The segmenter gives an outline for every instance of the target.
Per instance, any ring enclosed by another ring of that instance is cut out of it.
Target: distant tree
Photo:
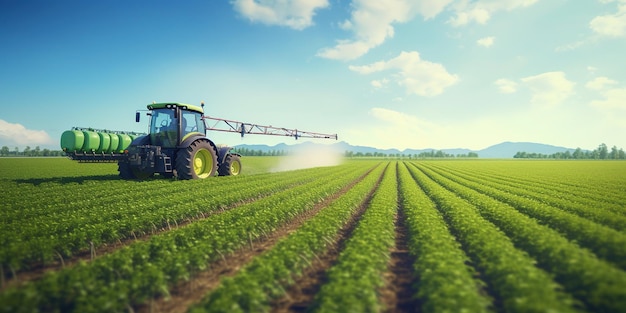
[[[608,155],[608,148],[606,144],[602,143],[598,148],[598,154],[600,159],[607,159]]]
[[[619,158],[619,154],[618,149],[616,146],[613,146],[609,155],[609,158],[612,159],[617,159]]]
[[[15,156],[18,156],[19,154],[19,149],[20,148],[16,147],[14,149]]]
[[[25,156],[29,156],[31,152],[31,150],[30,146],[26,146],[26,147],[23,151],[23,155]]]
[[[468,155],[469,158],[477,158],[479,157],[478,153],[474,152],[469,152]]]
[[[572,156],[575,159],[580,159],[584,158],[584,154],[581,148],[578,147],[573,153]]]
[[[33,155],[36,156],[40,156],[40,152],[41,150],[39,146],[36,146],[33,152]]]
[[[7,146],[2,146],[1,151],[0,149],[0,154],[3,156],[8,156],[10,152],[9,147]]]

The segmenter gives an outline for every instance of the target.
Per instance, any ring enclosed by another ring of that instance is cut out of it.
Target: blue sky
[[[74,126],[139,131],[147,131],[147,119],[135,124],[134,113],[153,101],[162,102],[206,103],[205,115],[249,122],[339,135],[339,139],[351,144],[388,148],[459,148],[480,149],[505,141],[530,141],[575,148],[594,149],[601,143],[626,149],[626,0],[441,0],[437,1],[379,0],[338,1],[330,0],[149,1],[54,1],[0,0],[0,145],[59,148],[60,133]],[[236,134],[208,133],[215,142],[229,145],[295,143],[292,139],[250,135],[242,139]]]

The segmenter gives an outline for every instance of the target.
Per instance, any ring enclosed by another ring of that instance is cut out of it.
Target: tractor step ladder
[[[171,158],[168,156],[164,156],[163,161],[164,161],[165,171],[168,172],[172,172],[172,167]]]

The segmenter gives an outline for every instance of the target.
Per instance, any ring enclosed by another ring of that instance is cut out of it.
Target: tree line
[[[256,149],[242,148],[234,148],[233,150],[234,152],[243,156],[284,156],[288,154],[286,151],[282,150],[270,150],[264,151],[259,149],[255,150]]]
[[[621,148],[613,146],[610,150],[606,144],[602,143],[598,147],[597,149],[591,151],[578,148],[572,152],[568,150],[563,152],[557,152],[552,154],[532,153],[519,151],[512,157],[516,158],[537,159],[600,159],[604,160],[608,159],[617,160],[621,160],[626,159],[626,152]]]
[[[21,152],[18,147],[14,147],[14,149],[12,149],[7,146],[2,146],[0,149],[0,157],[19,157],[17,156],[25,157],[23,156],[30,157],[39,157],[44,156],[42,157],[55,156],[63,156],[66,154],[60,150],[51,150],[46,148],[42,149],[37,145],[34,149],[27,145]]]
[[[433,150],[429,151],[425,151],[418,154],[412,154],[392,153],[388,154],[380,152],[363,152],[345,151],[344,156],[348,158],[406,158],[410,159],[427,158],[478,158],[478,154],[474,152],[470,152],[467,154],[450,154],[446,153],[441,150]],[[281,150],[266,150],[243,148],[233,148],[234,152],[243,156],[284,156],[289,155],[289,151]]]
[[[429,151],[425,151],[418,154],[406,154],[400,153],[392,154],[387,154],[380,152],[365,152],[367,153],[360,152],[346,151],[344,154],[345,157],[352,158],[366,157],[381,158],[406,158],[410,159],[429,158],[478,158],[478,154],[474,152],[470,152],[467,154],[450,154],[446,153],[441,150],[433,150]]]

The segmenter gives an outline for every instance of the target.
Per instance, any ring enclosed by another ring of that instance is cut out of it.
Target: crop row
[[[422,312],[484,312],[492,301],[484,296],[485,283],[474,278],[476,273],[474,268],[467,265],[470,260],[455,237],[450,233],[448,226],[441,213],[437,210],[437,206],[432,200],[415,182],[405,163],[402,163],[399,170],[399,189],[402,209],[406,216],[406,225],[408,229],[409,239],[408,245],[410,252],[416,258],[413,267],[415,274],[419,279],[415,286],[417,290],[415,295],[422,304]]]
[[[583,246],[591,250],[599,256],[626,269],[626,234],[596,223],[574,214],[556,208],[536,200],[530,199],[526,194],[533,194],[529,192],[523,192],[507,186],[495,186],[480,179],[470,180],[459,174],[453,174],[449,172],[434,171],[438,174],[459,184],[473,189],[514,207],[519,211],[538,220],[539,221],[564,234],[571,240],[575,240]]]
[[[535,261],[522,251],[516,248],[510,238],[497,227],[483,218],[473,204],[458,196],[455,191],[448,190],[416,168],[411,166],[410,171],[420,186],[434,201],[452,231],[467,252],[478,271],[484,275],[484,279],[492,293],[497,297],[497,303],[501,303],[502,309],[508,312],[525,312],[546,311],[573,312],[572,299],[560,291],[557,284],[551,279],[550,274],[536,267]]]
[[[0,295],[1,310],[7,312],[27,312],[38,311],[65,312],[108,311],[121,311],[159,295],[167,295],[170,287],[180,281],[189,279],[225,254],[233,251],[256,239],[271,233],[278,227],[288,222],[363,174],[368,169],[361,166],[350,171],[336,171],[307,183],[221,213],[176,229],[153,236],[148,240],[137,242],[87,263],[82,262],[70,268],[50,273],[40,280],[7,289]]]
[[[494,177],[481,174],[468,170],[463,170],[456,167],[454,168],[431,164],[430,166],[453,173],[473,181],[480,181],[480,183],[517,195],[527,197],[578,215],[621,231],[626,230],[626,212],[623,207],[605,197],[601,199],[597,200],[592,199],[587,192],[578,191],[574,191],[545,182],[541,183],[537,182],[531,183],[524,181],[507,180],[502,177]]]
[[[626,273],[612,265],[600,259],[590,251],[569,240],[553,229],[520,212],[515,208],[478,191],[455,182],[419,164],[414,163],[415,173],[419,172],[422,181],[427,181],[429,185],[443,193],[445,188],[450,197],[461,198],[472,203],[474,207],[473,211],[489,221],[504,233],[520,249],[525,251],[536,260],[538,266],[550,272],[565,290],[583,303],[589,311],[602,312],[621,312],[626,311]],[[540,287],[524,279],[514,283],[523,286]],[[499,259],[498,255],[493,255],[491,263]],[[457,207],[455,210],[449,210],[450,214],[455,214],[459,211]],[[509,277],[517,280],[525,275]],[[515,268],[517,264],[506,265]],[[492,245],[489,241],[486,245]],[[479,219],[474,218],[474,222]]]
[[[626,195],[623,180],[616,179],[614,174],[623,171],[623,162],[571,162],[567,163],[543,162],[527,162],[493,161],[480,166],[480,171],[476,172],[476,163],[462,162],[442,164],[436,164],[440,166],[444,166],[456,172],[480,176],[481,179],[490,180],[500,183],[534,189],[559,199],[567,199],[576,202],[580,201],[594,208],[599,208],[626,216]]]
[[[392,163],[387,169],[367,208],[350,237],[346,242],[343,250],[340,254],[335,265],[326,272],[326,281],[317,295],[315,302],[316,311],[323,312],[350,312],[383,311],[384,307],[379,296],[379,291],[385,284],[384,276],[390,259],[390,251],[395,243],[395,218],[398,206],[397,177],[397,166]]]
[[[131,202],[121,200],[116,203],[109,202],[107,198],[97,198],[79,209],[73,209],[75,205],[65,206],[66,212],[50,216],[45,214],[40,218],[14,222],[6,225],[0,231],[3,248],[0,254],[0,264],[7,265],[14,271],[37,261],[44,263],[60,256],[65,258],[77,252],[86,250],[119,240],[141,235],[165,227],[172,226],[190,219],[205,215],[225,207],[251,199],[255,199],[317,179],[330,173],[330,169],[316,171],[303,171],[299,173],[281,173],[273,176],[265,175],[253,176],[247,180],[223,180],[221,185],[213,184],[209,186],[198,185],[206,190],[202,191],[184,189],[178,190],[170,188],[172,192],[160,191],[160,195],[147,192],[147,197],[143,201]],[[342,170],[348,172],[350,168]],[[118,193],[121,193],[118,185]]]
[[[369,194],[376,188],[376,182],[382,175],[384,167],[379,166],[373,172],[343,195],[334,201],[312,218],[304,223],[297,231],[280,241],[270,250],[255,258],[234,277],[223,279],[219,287],[211,293],[190,311],[195,312],[258,312],[267,311],[271,300],[284,294],[285,287],[293,283],[294,277],[300,275],[304,269],[310,266],[318,254],[322,253],[336,241],[340,229],[348,222],[355,212],[364,202]]]

